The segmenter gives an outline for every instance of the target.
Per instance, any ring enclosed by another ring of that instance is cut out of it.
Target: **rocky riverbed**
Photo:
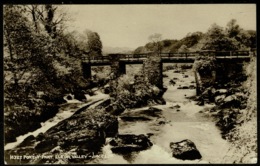
[[[109,105],[109,101],[103,93],[99,93],[92,102],[96,101],[96,103],[89,103],[89,108],[84,108],[79,109],[79,105],[86,107],[87,103],[83,104],[70,102],[66,110],[72,114],[49,127],[42,132],[30,133],[23,137],[20,142],[16,142],[17,147],[6,144],[5,158],[7,163],[28,163],[32,164],[43,163],[57,163],[61,164],[74,163],[92,163],[115,164],[131,163],[138,164],[167,163],[171,164],[194,163],[222,163],[224,156],[228,150],[228,142],[222,138],[221,132],[217,127],[215,121],[208,113],[215,105],[206,103],[199,105],[195,100],[196,92],[193,72],[189,69],[185,70],[175,70],[164,71],[164,86],[168,87],[163,97],[166,101],[166,104],[126,110],[118,116],[113,116],[106,112],[104,108]],[[14,159],[18,154],[25,155],[24,159]],[[198,157],[192,158],[188,157],[195,154]],[[70,108],[74,103],[74,107]]]
[[[177,70],[170,70],[163,73],[168,76],[164,78],[164,85],[168,88],[163,97],[166,101],[166,105],[160,105],[128,110],[119,116],[119,134],[133,134],[138,135],[143,134],[147,136],[153,144],[150,148],[142,151],[125,154],[116,154],[111,151],[112,146],[108,143],[112,140],[107,139],[106,143],[102,150],[102,154],[90,163],[116,164],[123,163],[127,164],[131,163],[136,164],[150,164],[154,163],[161,164],[166,163],[170,164],[197,163],[221,163],[228,148],[228,142],[222,138],[220,130],[215,126],[215,120],[206,112],[215,106],[214,104],[206,104],[202,106],[197,105],[197,101],[191,100],[196,94],[193,72],[190,70],[184,70],[180,72]],[[169,143],[182,141],[187,139],[191,140],[196,146],[202,157],[200,159],[190,160],[184,160],[173,157],[173,153]],[[171,84],[171,80],[175,80],[175,85]],[[182,87],[189,87],[187,88],[180,88]]]

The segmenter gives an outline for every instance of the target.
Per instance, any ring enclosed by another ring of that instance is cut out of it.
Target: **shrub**
[[[137,107],[146,106],[147,105],[149,100],[153,99],[157,100],[156,99],[161,97],[161,90],[157,87],[145,81],[144,82],[144,78],[142,74],[139,74],[135,75],[124,75],[119,78],[118,77],[116,88],[114,88],[115,92],[113,92],[117,102],[122,104],[127,108],[133,108]]]

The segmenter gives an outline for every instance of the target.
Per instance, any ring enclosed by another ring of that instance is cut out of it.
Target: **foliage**
[[[86,29],[85,33],[87,36],[88,40],[87,42],[90,56],[94,57],[97,56],[102,56],[102,43],[100,39],[100,37],[97,32],[94,32],[87,30]]]
[[[211,57],[204,57],[200,56],[202,57],[197,57],[193,65],[193,71],[195,71],[199,72],[200,75],[206,75],[211,74],[211,72],[212,70],[213,72],[216,67],[215,58]]]
[[[232,158],[231,158],[234,162],[235,163],[252,163],[252,159],[257,157],[257,122],[256,118],[243,124],[240,126],[238,126],[231,131],[227,136],[228,138],[231,142],[231,146],[229,150],[228,155],[232,155]]]
[[[256,58],[252,58],[250,64],[245,64],[243,73],[247,75],[247,80],[241,84],[239,84],[239,87],[235,87],[228,89],[226,95],[220,103],[219,101],[217,105],[214,109],[217,111],[215,115],[217,118],[217,124],[220,128],[222,132],[222,136],[230,142],[230,147],[228,152],[223,162],[229,161],[233,161],[235,163],[251,163],[257,156],[257,111],[256,98],[257,94],[256,83]],[[231,81],[234,87],[235,80]]]
[[[10,131],[15,132],[16,125],[22,126],[27,125],[26,120],[22,123],[25,116],[35,117],[44,112],[46,106],[59,104],[64,102],[63,97],[64,93],[76,93],[80,90],[85,90],[88,86],[88,81],[83,76],[81,66],[81,61],[82,55],[85,51],[87,46],[78,38],[77,33],[65,33],[64,28],[65,14],[58,13],[60,7],[52,5],[5,5],[3,11],[4,15],[3,19],[4,25],[4,91],[5,113],[5,119],[11,119],[15,117],[14,124],[8,123]],[[42,93],[41,97],[37,93]],[[50,116],[53,113],[49,112]],[[41,101],[40,103],[35,101]]]
[[[203,49],[210,50],[222,51],[231,50],[238,50],[239,48],[239,44],[235,39],[228,37],[225,33],[224,29],[221,27],[215,24],[213,24],[208,31],[206,35],[206,42],[203,48]]]
[[[162,40],[162,35],[158,33],[154,33],[156,34],[153,34],[148,37],[149,41],[151,41],[151,43],[149,43],[149,47],[148,45],[149,50],[153,52],[157,52],[160,53],[162,48],[162,45],[160,41]]]
[[[199,51],[202,49],[207,50],[225,51],[240,50],[248,50],[252,48],[256,48],[256,32],[251,30],[245,30],[240,27],[235,19],[233,19],[228,22],[226,27],[221,27],[216,24],[214,24],[210,27],[206,33],[199,32],[189,33],[181,40],[172,40],[174,39],[161,40],[160,34],[151,35],[151,41],[144,46],[138,48],[133,52],[138,53],[145,53],[149,50],[156,50],[157,46],[160,46],[160,52],[167,53],[171,53],[180,52],[184,50],[181,47],[187,46],[187,50],[185,48],[185,51]],[[157,45],[153,45],[157,42]]]
[[[182,45],[178,50],[178,52],[189,52],[189,50],[187,46],[186,45]]]
[[[109,67],[104,67],[98,66],[100,67],[92,67],[93,74],[92,78],[93,76],[93,82],[95,82],[98,86],[102,87],[100,86],[103,86],[108,83],[110,78],[109,77],[109,76],[111,72],[108,68]]]
[[[142,72],[138,74],[132,76],[130,75],[124,75],[119,78],[117,82],[117,87],[115,92],[113,93],[116,93],[116,100],[117,102],[122,104],[124,107],[129,108],[133,108],[143,106],[149,104],[149,100],[152,100],[158,98],[161,90],[157,87],[148,83],[145,81]]]

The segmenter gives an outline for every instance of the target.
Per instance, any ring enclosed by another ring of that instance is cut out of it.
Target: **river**
[[[164,78],[164,85],[168,88],[163,97],[166,101],[166,105],[160,105],[155,107],[162,109],[162,118],[157,120],[132,122],[125,122],[119,119],[119,134],[142,134],[153,133],[154,135],[150,137],[153,145],[150,149],[124,156],[116,154],[113,154],[108,143],[104,146],[102,154],[91,163],[112,164],[170,164],[201,163],[222,163],[224,156],[228,150],[228,142],[221,137],[220,131],[216,126],[214,121],[210,116],[203,112],[203,110],[212,108],[215,105],[206,104],[203,106],[196,105],[196,102],[185,97],[196,96],[196,89],[177,89],[178,85],[184,86],[195,85],[193,73],[190,69],[182,73],[174,73],[172,69],[163,73],[169,76]],[[197,148],[200,152],[202,156],[202,160],[180,160],[172,157],[171,151],[169,147],[170,142],[177,142],[185,139],[189,139],[194,142]],[[169,84],[170,79],[176,77],[176,83],[174,86]],[[162,120],[166,122],[164,125],[159,125],[158,121]],[[181,106],[178,110],[171,107],[177,105]],[[145,107],[140,109],[146,109]]]
[[[107,138],[107,142],[103,148],[101,155],[97,156],[91,163],[108,164],[168,164],[203,163],[221,163],[229,147],[228,142],[221,138],[220,130],[216,126],[214,120],[202,110],[213,108],[214,105],[206,104],[203,106],[196,105],[196,102],[189,99],[187,97],[195,96],[196,90],[194,89],[179,89],[176,87],[195,85],[193,73],[190,68],[182,73],[175,73],[174,70],[169,70],[163,73],[169,77],[164,77],[164,85],[168,88],[163,97],[166,101],[166,105],[158,105],[154,107],[162,109],[162,113],[161,118],[149,121],[126,122],[119,119],[119,134],[145,134],[150,133],[154,134],[150,138],[153,145],[150,149],[122,156],[122,155],[113,154],[108,143],[111,138]],[[33,132],[30,132],[22,136],[17,137],[17,142],[7,144],[4,149],[12,149],[21,143],[27,136],[32,135],[37,136],[40,132],[44,132],[61,121],[73,115],[77,109],[92,103],[97,102],[94,106],[100,103],[96,101],[110,97],[97,91],[97,95],[91,96],[87,96],[88,99],[88,103],[82,103],[76,100],[71,100],[61,106],[59,111],[56,116],[41,124],[42,127]],[[171,151],[169,147],[170,142],[177,142],[185,139],[189,139],[194,142],[197,148],[200,152],[203,158],[199,160],[180,160],[172,157]],[[176,85],[169,84],[170,79],[175,77]],[[164,120],[165,124],[159,124],[159,122]],[[178,104],[179,108],[173,108],[177,106]],[[138,109],[146,109],[146,107]]]

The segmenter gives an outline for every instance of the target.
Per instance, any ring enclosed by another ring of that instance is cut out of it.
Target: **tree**
[[[178,52],[188,52],[189,50],[187,46],[186,45],[182,45],[178,50]]]
[[[64,23],[69,20],[69,18],[66,13],[60,10],[62,8],[60,7],[55,5],[47,4],[45,5],[26,5],[24,6],[26,10],[34,25],[36,33],[37,32],[39,32],[40,27],[43,27],[49,35],[53,38],[55,38],[56,37],[58,33],[62,32],[64,27]]]
[[[93,32],[89,30],[85,30],[85,32],[84,32],[87,36],[87,42],[90,56],[94,57],[97,56],[102,56],[102,44],[99,34],[97,32]]]
[[[233,38],[237,39],[238,35],[240,34],[242,30],[237,23],[237,20],[234,19],[230,20],[227,24],[226,31],[227,35],[229,38]]]
[[[149,41],[153,42],[152,43],[152,47],[149,49],[154,52],[161,53],[162,47],[162,45],[160,41],[162,40],[162,35],[158,33],[154,33],[156,34],[153,34],[148,37]]]
[[[218,24],[213,24],[209,29],[207,33],[206,34],[206,41],[203,47],[201,48],[204,49],[208,50],[225,51],[235,50],[239,49],[239,44],[236,39],[232,38],[229,38],[226,34],[223,28],[217,25]]]
[[[4,69],[9,72],[15,86],[18,87],[19,82],[22,78],[27,71],[32,69],[28,67],[31,63],[30,58],[34,48],[36,47],[31,29],[29,24],[27,18],[22,15],[25,12],[23,7],[17,6],[6,5],[4,8],[4,48],[5,52],[4,59],[5,63],[4,64],[5,68]]]

